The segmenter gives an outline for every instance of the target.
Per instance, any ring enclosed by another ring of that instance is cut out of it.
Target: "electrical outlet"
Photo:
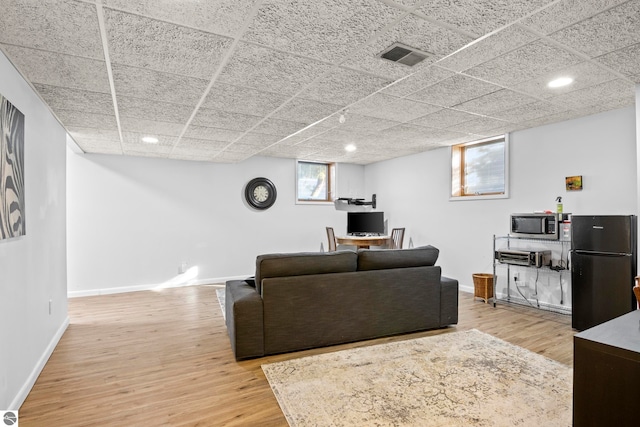
[[[51,298],[49,301],[48,307],[49,311],[49,315],[53,314],[52,313],[52,309],[53,301]]]
[[[178,268],[178,274],[183,274],[186,272],[187,268],[187,263],[186,261],[182,261]]]
[[[515,281],[519,281],[520,279],[520,275],[517,271],[515,274],[514,272],[514,279]]]

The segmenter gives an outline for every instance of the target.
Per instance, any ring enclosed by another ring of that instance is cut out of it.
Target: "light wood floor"
[[[497,305],[496,309],[466,293],[460,293],[459,325],[445,329],[238,362],[233,357],[220,308],[213,285],[188,287],[71,299],[69,305],[70,325],[19,412],[21,426],[159,426],[163,425],[214,426],[288,426],[260,366],[264,363],[366,345],[475,328],[568,365],[573,363],[573,333],[570,316],[539,311],[525,307]]]

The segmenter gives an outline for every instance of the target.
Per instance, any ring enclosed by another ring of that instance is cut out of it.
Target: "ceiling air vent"
[[[409,66],[414,66],[428,57],[433,55],[408,46],[401,43],[396,42],[379,54],[381,58],[394,62],[400,63]]]

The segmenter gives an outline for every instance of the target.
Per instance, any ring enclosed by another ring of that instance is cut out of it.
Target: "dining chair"
[[[392,249],[402,249],[405,228],[396,228],[392,229],[389,247]]]
[[[337,246],[336,239],[333,227],[326,227],[326,229],[328,240],[328,252],[332,252],[337,250]]]

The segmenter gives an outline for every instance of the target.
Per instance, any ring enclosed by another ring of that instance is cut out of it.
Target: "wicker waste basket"
[[[493,297],[493,281],[494,277],[493,274],[487,273],[473,273],[474,291],[474,298],[482,298],[487,304],[489,301],[489,299]]]

